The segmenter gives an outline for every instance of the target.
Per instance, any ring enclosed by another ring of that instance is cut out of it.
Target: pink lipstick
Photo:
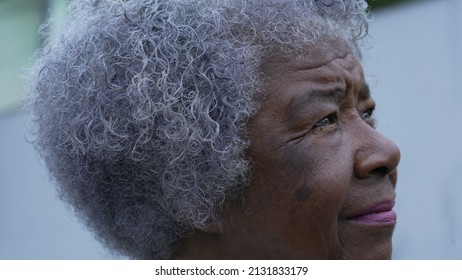
[[[394,205],[394,201],[386,201],[370,208],[364,210],[350,218],[352,220],[368,226],[382,225],[387,226],[396,225],[397,215],[393,209]]]

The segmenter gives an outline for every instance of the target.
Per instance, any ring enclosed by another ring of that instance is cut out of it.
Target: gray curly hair
[[[78,0],[70,3],[69,17],[59,35],[48,38],[37,54],[29,75],[30,97],[27,104],[32,120],[34,142],[57,184],[60,197],[70,203],[77,213],[105,245],[126,256],[142,259],[167,259],[173,257],[182,240],[196,229],[206,228],[218,222],[220,210],[249,184],[251,177],[251,161],[244,155],[249,142],[246,132],[246,123],[257,111],[263,96],[261,88],[264,78],[260,72],[262,64],[274,58],[305,51],[321,37],[331,36],[345,40],[357,51],[357,43],[367,32],[367,4],[360,0],[98,0]]]

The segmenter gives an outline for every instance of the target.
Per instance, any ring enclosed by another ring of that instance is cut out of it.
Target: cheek
[[[344,166],[343,155],[336,149],[328,149],[320,147],[303,148],[287,146],[270,154],[260,154],[256,162],[253,184],[248,190],[248,201],[259,206],[255,212],[261,220],[258,227],[269,229],[266,234],[273,244],[280,244],[279,248],[287,248],[301,254],[310,252],[314,255],[302,255],[307,258],[328,258],[332,252],[337,252],[339,247],[338,234],[338,216],[352,175],[345,171],[350,168]]]
[[[313,218],[318,216],[327,220],[327,216],[335,217],[338,210],[341,206],[345,193],[348,188],[351,175],[347,170],[351,168],[345,166],[343,159],[335,156],[339,152],[334,150],[323,150],[326,152],[318,152],[322,149],[285,149],[281,154],[274,154],[264,165],[256,166],[256,175],[259,185],[266,186],[266,191],[272,194],[272,199],[277,200],[274,202],[289,210],[289,218],[292,224],[297,220],[303,221],[308,217]]]
[[[301,220],[309,214],[311,219],[315,218],[319,223],[336,223],[338,215],[347,194],[350,190],[350,184],[353,168],[352,161],[346,153],[337,147],[330,147],[326,149],[307,149],[302,152],[295,152],[292,156],[293,161],[287,161],[288,170],[281,169],[276,170],[286,183],[286,191],[290,191],[291,195],[291,220]],[[284,177],[284,173],[290,173],[294,175],[289,178]]]

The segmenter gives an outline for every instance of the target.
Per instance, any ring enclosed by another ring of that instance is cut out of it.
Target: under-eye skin
[[[301,142],[307,135],[315,135],[319,132],[327,132],[334,131],[337,129],[338,117],[339,112],[334,112],[324,117],[317,122],[311,129],[307,130],[305,130],[299,133],[294,137],[288,140],[288,142],[294,142],[294,140],[296,145]]]

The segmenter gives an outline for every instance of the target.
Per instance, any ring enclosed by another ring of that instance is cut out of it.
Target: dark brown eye
[[[375,108],[371,108],[365,111],[361,114],[361,118],[372,127],[375,128],[376,126],[376,121],[374,116],[374,112]]]
[[[319,121],[315,124],[315,128],[318,128],[328,126],[336,123],[337,121],[337,113],[333,113],[325,117]]]
[[[369,109],[365,111],[361,114],[361,118],[364,119],[368,119],[373,118],[374,108],[370,108],[372,109]]]

